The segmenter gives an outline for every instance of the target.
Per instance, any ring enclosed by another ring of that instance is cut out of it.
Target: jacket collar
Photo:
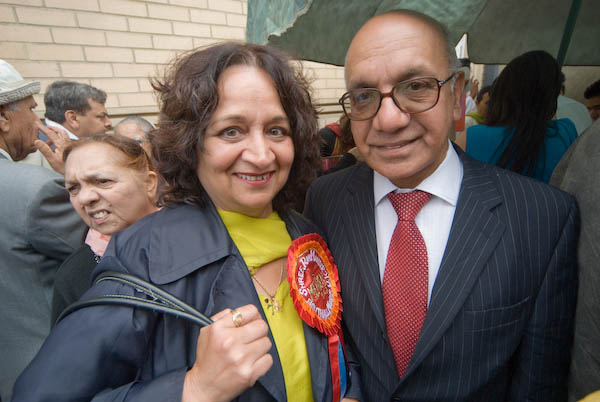
[[[213,205],[202,206],[184,204],[165,208],[157,213],[150,229],[150,241],[148,253],[151,280],[159,285],[175,281],[204,266],[226,258],[212,292],[210,309],[215,312],[227,307],[232,308],[247,304],[254,304],[266,322],[266,319],[247,269],[242,269],[243,260]],[[327,348],[327,338],[303,323],[304,333],[315,395],[325,395],[329,371]],[[286,396],[282,371],[279,359],[274,359],[273,367],[257,381],[278,401],[286,400]],[[289,234],[294,239],[316,228],[294,211],[280,215],[285,222]],[[273,344],[271,352],[274,356],[278,356],[272,336],[269,330],[269,336]]]
[[[214,205],[210,202],[205,206],[182,204],[164,208],[158,212],[152,223],[150,237],[149,252],[149,268],[151,279],[158,284],[168,283],[182,278],[200,267],[210,264],[237,252],[236,248]],[[298,227],[296,220],[291,218],[293,212],[286,214],[281,214],[292,240],[302,235],[302,229]]]
[[[156,283],[163,284],[175,281],[182,278],[195,270],[225,257],[233,252],[233,244],[224,225],[218,216],[215,208],[211,205],[204,207],[187,204],[168,206],[159,211],[151,226],[150,241],[148,253],[150,278]]]

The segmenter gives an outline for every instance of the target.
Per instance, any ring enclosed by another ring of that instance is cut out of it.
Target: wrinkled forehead
[[[121,150],[112,144],[92,141],[76,147],[70,152],[65,162],[65,168],[69,163],[71,161],[75,161],[86,166],[126,166],[131,162],[129,157]]]

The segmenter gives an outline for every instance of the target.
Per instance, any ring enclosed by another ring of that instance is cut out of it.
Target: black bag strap
[[[157,312],[171,315],[185,319],[200,326],[206,326],[212,324],[212,320],[194,308],[167,292],[135,276],[118,272],[109,271],[101,274],[93,283],[96,284],[106,280],[118,282],[129,286],[151,298],[151,300],[141,297],[116,294],[109,294],[94,298],[77,301],[64,310],[57,319],[56,323],[60,322],[64,317],[73,312],[85,307],[99,305],[115,305],[126,306],[137,308],[149,309]]]

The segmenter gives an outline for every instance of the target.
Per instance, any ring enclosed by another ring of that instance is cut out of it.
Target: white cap
[[[13,66],[5,61],[0,59],[0,105],[3,105],[18,101],[32,95],[40,92],[40,85],[39,81],[25,81],[21,75],[17,72]]]

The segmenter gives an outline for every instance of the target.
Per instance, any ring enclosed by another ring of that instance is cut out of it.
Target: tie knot
[[[416,216],[431,196],[432,194],[417,190],[416,191],[405,193],[391,193],[387,195],[398,216],[398,220],[410,221],[414,221]]]

